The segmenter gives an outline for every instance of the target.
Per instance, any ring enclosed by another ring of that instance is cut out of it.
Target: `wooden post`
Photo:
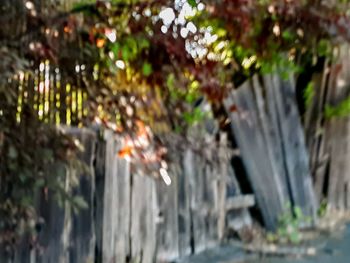
[[[226,198],[228,170],[228,160],[227,151],[225,150],[227,147],[227,134],[221,132],[220,137],[220,141],[218,154],[219,158],[219,169],[218,192],[218,210],[219,208],[218,215],[218,237],[219,241],[222,241],[224,237],[225,233],[226,223]]]

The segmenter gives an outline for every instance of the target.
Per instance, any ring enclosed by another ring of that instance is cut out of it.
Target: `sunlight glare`
[[[120,60],[117,60],[115,64],[116,64],[117,67],[123,70],[124,68],[125,70],[125,65],[124,61]]]
[[[166,8],[162,10],[159,14],[159,16],[162,20],[165,25],[170,25],[175,19],[175,14],[173,9],[171,8]]]
[[[162,176],[163,181],[164,181],[167,186],[171,185],[171,179],[169,175],[168,174],[167,170],[165,168],[161,168],[159,171],[161,176]]]

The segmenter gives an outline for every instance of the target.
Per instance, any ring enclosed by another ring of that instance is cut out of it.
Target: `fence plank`
[[[231,211],[227,210],[227,222],[226,231],[232,231],[237,232],[239,236],[245,238],[241,234],[243,230],[249,229],[252,225],[253,221],[248,209],[242,207]],[[242,194],[239,184],[236,178],[236,175],[232,166],[228,166],[229,181],[227,186],[228,190],[226,198],[227,198],[226,203],[226,210],[230,204],[230,200],[235,200],[235,198],[239,198]],[[242,196],[251,196],[247,194]]]
[[[95,263],[102,263],[103,255],[103,235],[104,201],[105,182],[106,160],[106,142],[101,138],[98,139],[96,153],[95,176],[96,180],[95,203],[95,224],[96,242],[96,246]]]
[[[178,185],[177,183],[178,177],[181,172],[176,164],[171,164],[169,168],[169,174],[173,176],[171,178],[172,182],[170,186],[168,186],[161,180],[157,181],[157,197],[158,205],[159,209],[157,217],[157,262],[165,262],[174,260],[179,257],[179,243],[178,208],[178,198],[177,194],[178,190]]]
[[[56,262],[60,263],[67,262],[67,245],[64,240],[64,236],[67,236],[69,233],[69,228],[67,228],[66,221],[69,216],[69,214],[67,210],[59,207],[51,195],[50,194],[47,200],[43,193],[40,197],[40,205],[39,203],[40,214],[44,220],[45,223],[41,232],[38,238],[40,244],[43,248],[41,252],[42,253],[38,253],[36,262],[45,262],[52,263]],[[57,166],[53,169],[63,169],[65,168]]]
[[[280,128],[280,135],[282,139],[282,149],[286,172],[288,179],[288,184],[290,189],[291,199],[291,203],[295,206],[299,206],[305,215],[314,218],[316,217],[317,206],[313,188],[309,166],[309,160],[306,147],[303,130],[301,124],[295,96],[295,85],[292,81],[292,78],[284,82],[279,76],[272,76],[272,81],[267,82],[267,84],[272,86],[275,97],[276,109],[278,116],[278,120]],[[273,98],[267,98],[271,100]]]
[[[212,179],[205,176],[205,161],[201,155],[197,154],[192,154],[192,161],[191,165],[185,169],[186,175],[191,175],[189,182],[190,182],[190,203],[192,226],[192,233],[193,239],[194,253],[198,253],[211,246],[208,241],[209,235],[209,229],[207,225],[211,221],[210,213],[211,207],[214,213],[214,202],[209,200],[207,196],[211,195],[210,191],[213,189],[208,188]]]
[[[348,44],[344,44],[333,49],[333,53],[332,64],[326,63],[324,69],[321,83],[316,81],[316,88],[321,87],[321,93],[316,93],[314,99],[314,103],[308,112],[314,112],[317,117],[317,126],[312,129],[314,121],[310,118],[306,121],[306,126],[309,127],[308,132],[308,140],[311,147],[311,164],[313,168],[315,180],[315,188],[319,202],[326,197],[329,207],[341,209],[350,209],[350,195],[348,187],[350,180],[350,176],[348,172],[350,155],[349,143],[350,117],[337,117],[325,118],[325,110],[326,106],[336,106],[350,95],[350,48]]]
[[[350,134],[349,136],[350,117],[334,117],[326,121],[326,130],[325,139],[327,143],[326,153],[328,153],[330,157],[329,183],[328,194],[329,205],[342,210],[350,208],[350,205],[348,201],[350,195],[348,187],[350,180],[349,170],[350,150],[349,144]],[[335,106],[350,95],[350,49],[349,45],[344,45],[334,50],[335,61],[331,69],[329,84],[329,91],[327,95],[327,101],[330,105]]]
[[[267,229],[275,229],[278,217],[283,209],[283,205],[287,202],[288,198],[283,182],[271,165],[271,155],[266,154],[266,149],[271,146],[267,144],[266,137],[260,125],[256,105],[251,88],[248,82],[232,93],[225,101],[225,105],[231,120],[231,127],[235,136],[243,158],[243,162],[246,168],[249,179],[251,183],[264,219]],[[229,111],[233,104],[238,108],[238,111]]]
[[[84,147],[84,152],[80,154],[79,159],[88,165],[90,173],[81,175],[79,181],[79,186],[74,189],[73,193],[84,198],[88,205],[88,208],[82,210],[77,214],[72,214],[71,223],[72,224],[70,234],[67,241],[69,244],[68,248],[69,250],[69,262],[93,262],[95,255],[96,238],[95,233],[95,217],[94,219],[95,209],[94,198],[96,193],[95,190],[95,176],[93,164],[93,160],[95,159],[96,143],[96,135],[93,131],[85,129],[72,129],[71,127],[69,133],[76,137]]]
[[[251,207],[255,205],[255,199],[254,195],[239,195],[230,198],[226,200],[226,206],[225,208],[227,211],[232,210]]]
[[[154,179],[147,176],[136,175],[132,175],[132,189],[131,229],[131,252],[132,262],[139,263],[153,263],[155,259],[156,255],[156,217],[158,209],[156,205],[156,192]]]
[[[217,205],[218,190],[217,183],[217,170],[213,166],[206,163],[204,169],[203,174],[201,176],[205,177],[205,185],[206,189],[205,196],[207,212],[205,223],[206,225],[206,248],[211,248],[218,244],[218,240],[217,222],[218,218]]]
[[[104,192],[104,201],[103,234],[103,238],[102,242],[103,248],[103,262],[112,263],[117,261],[121,263],[125,262],[130,252],[129,240],[130,240],[129,224],[130,220],[130,196],[131,192],[130,185],[130,173],[129,164],[124,160],[119,159],[116,154],[120,146],[112,131],[107,131],[105,135],[106,143],[106,168]]]
[[[267,228],[273,230],[276,226],[278,216],[289,201],[293,204],[301,207],[305,215],[314,216],[316,209],[316,203],[313,191],[308,165],[308,156],[306,150],[303,133],[296,104],[293,84],[282,80],[276,75],[263,77],[262,86],[257,76],[244,84],[225,101],[225,106],[231,118],[231,126],[242,154],[244,163]],[[231,112],[232,105],[239,110]]]
[[[226,198],[227,192],[228,170],[228,158],[226,150],[225,152],[225,147],[227,144],[227,135],[225,134],[221,134],[220,137],[220,141],[218,154],[219,160],[219,164],[218,193],[218,238],[222,241],[224,237],[226,226]]]
[[[192,172],[193,152],[188,149],[183,153],[182,160],[182,165],[181,169],[182,171],[179,176],[178,185],[178,213],[179,233],[179,252],[180,256],[183,256],[191,254],[194,247],[193,241],[191,238],[191,210],[190,181],[189,181],[193,171]]]
[[[176,157],[170,167],[169,174],[173,183],[168,187],[161,181],[156,181],[150,177],[130,174],[130,163],[116,156],[122,145],[120,138],[111,131],[104,131],[104,140],[98,140],[98,146],[96,152],[97,132],[92,130],[75,128],[66,128],[68,133],[79,139],[85,148],[85,152],[78,157],[89,165],[92,174],[81,177],[79,186],[73,192],[80,195],[89,203],[89,209],[81,211],[79,215],[74,215],[67,206],[63,208],[59,208],[52,196],[46,197],[45,193],[41,193],[38,206],[41,214],[45,221],[44,229],[39,236],[39,242],[43,247],[42,251],[31,250],[28,243],[24,242],[15,255],[15,259],[12,263],[38,263],[89,262],[124,263],[128,262],[141,263],[149,263],[175,260],[180,257],[212,247],[219,244],[218,233],[219,202],[218,171],[222,174],[224,190],[221,194],[221,199],[225,205],[227,183],[230,179],[235,180],[233,171],[230,167],[227,159],[221,160],[221,165],[215,160],[209,164],[206,159],[189,148],[180,156]],[[246,209],[234,213],[236,222],[245,222],[249,215]],[[235,195],[240,193],[238,183],[235,181]],[[226,210],[225,210],[221,222],[226,225]],[[221,237],[227,231],[221,227]],[[71,183],[67,174],[67,186]],[[221,147],[221,153],[224,154],[225,147]],[[57,166],[52,169],[65,169]]]

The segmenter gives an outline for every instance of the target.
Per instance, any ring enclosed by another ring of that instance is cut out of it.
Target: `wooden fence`
[[[69,128],[69,133],[78,138],[85,147],[85,152],[79,157],[90,166],[91,174],[82,176],[79,187],[72,191],[82,196],[90,206],[78,214],[73,214],[68,205],[61,209],[52,198],[39,197],[37,203],[38,210],[44,221],[43,229],[38,236],[39,248],[31,249],[28,242],[23,241],[13,255],[2,254],[0,262],[26,263],[89,262],[117,263],[130,262],[169,262],[178,258],[218,245],[224,238],[224,234],[229,226],[237,231],[251,225],[252,220],[246,208],[254,204],[252,196],[242,196],[234,173],[228,164],[225,137],[222,136],[222,147],[217,148],[221,157],[210,163],[190,149],[182,153],[177,152],[169,168],[169,173],[172,183],[168,186],[162,181],[148,176],[131,173],[129,162],[118,157],[118,152],[122,145],[120,138],[111,131],[106,131],[103,138],[99,138],[98,133],[88,129]],[[217,149],[212,149],[211,156],[215,159]],[[66,179],[68,186],[71,178],[68,173]]]
[[[221,135],[221,142],[217,149],[210,149],[207,159],[189,148],[173,154],[169,172],[172,182],[170,186],[148,176],[131,173],[130,163],[117,157],[121,144],[120,138],[111,131],[105,131],[103,139],[98,136],[99,132],[86,129],[71,128],[70,133],[80,139],[86,150],[81,157],[91,168],[91,174],[81,177],[80,186],[73,191],[81,194],[88,202],[90,208],[77,215],[73,214],[68,207],[59,208],[52,199],[38,198],[38,209],[45,222],[43,230],[38,237],[41,248],[33,250],[24,240],[19,248],[6,262],[121,262],[167,262],[192,253],[196,253],[221,243],[229,226],[238,232],[253,223],[247,207],[254,205],[254,198],[249,195],[242,195],[234,170],[229,161],[230,158],[225,135]],[[277,219],[289,203],[300,207],[305,215],[314,217],[318,203],[326,194],[331,205],[341,209],[349,209],[349,183],[348,172],[349,148],[348,117],[319,120],[323,103],[337,103],[347,95],[348,86],[341,83],[348,83],[347,68],[348,49],[340,49],[340,57],[345,60],[331,66],[329,73],[320,77],[315,76],[315,82],[323,85],[320,94],[316,94],[312,109],[316,110],[316,119],[305,116],[319,123],[306,125],[307,145],[304,140],[304,135],[295,99],[294,83],[290,80],[286,81],[274,75],[266,76],[260,79],[256,76],[232,93],[224,102],[231,121],[232,132],[238,144],[246,171],[265,224],[268,229],[276,229]],[[37,110],[43,109],[41,121],[56,122],[56,118],[62,114],[67,117],[67,107],[61,111],[54,110],[61,98],[48,94],[42,95],[34,88],[33,94],[37,94]],[[77,99],[83,92],[73,88],[68,91],[65,85],[65,101],[77,121],[84,112],[80,106],[72,108],[72,98]],[[310,150],[317,197],[316,201],[309,164],[306,144]],[[40,87],[40,76],[31,80],[34,84],[25,87]],[[22,94],[18,101],[29,99],[25,94],[24,85],[19,85]],[[26,83],[31,77],[22,76],[19,83]],[[45,112],[46,101],[54,106]],[[315,136],[319,127],[323,128],[321,135]],[[344,65],[339,71],[338,64]],[[2,254],[1,259],[7,258]]]
[[[236,191],[235,197],[241,196],[238,184],[232,183],[228,186],[228,181],[236,182],[234,172],[227,166],[228,162],[224,155],[215,165],[207,163],[204,158],[196,154],[188,148],[183,154],[177,152],[174,156],[169,168],[169,172],[172,182],[168,187],[162,180],[155,180],[147,176],[131,174],[129,170],[129,164],[124,160],[120,160],[116,155],[119,146],[118,140],[112,132],[107,132],[105,136],[106,144],[106,152],[104,210],[103,233],[107,233],[102,240],[102,246],[103,262],[115,262],[116,257],[121,262],[128,257],[139,262],[165,262],[218,245],[223,238],[223,228],[227,227],[225,222],[230,220],[226,212],[228,200],[234,200],[232,196],[226,195],[221,188],[233,187]],[[234,224],[237,231],[245,226],[251,225],[251,219],[246,209],[239,206],[233,208],[240,219],[239,223]]]
[[[230,117],[232,130],[240,150],[247,173],[267,228],[276,229],[278,219],[288,205],[300,207],[305,215],[315,218],[317,208],[308,161],[308,154],[305,145],[303,131],[295,98],[295,84],[290,80],[284,81],[276,75],[267,75],[260,79],[256,76],[231,93],[225,102],[226,109]]]
[[[0,12],[0,21],[3,26],[0,30],[0,43],[4,46],[0,50],[0,54],[4,59],[2,65],[2,82],[8,81],[5,88],[0,91],[0,113],[7,118],[14,118],[18,123],[25,119],[29,114],[33,117],[47,123],[73,125],[77,126],[83,122],[88,113],[88,104],[86,103],[88,95],[88,90],[85,85],[86,77],[92,75],[92,72],[87,73],[87,66],[80,62],[74,61],[70,54],[65,54],[62,50],[59,63],[51,63],[47,60],[38,58],[31,61],[30,70],[28,70],[27,61],[21,60],[21,56],[18,56],[15,51],[11,50],[12,54],[8,55],[8,48],[12,46],[28,47],[35,50],[37,45],[44,49],[37,41],[41,33],[36,26],[28,21],[27,9],[22,0],[3,0]],[[66,10],[79,0],[35,0],[27,2],[32,3],[36,10],[41,16],[44,9],[59,5]],[[53,28],[44,28],[46,35],[63,35],[62,28],[57,29]],[[83,57],[83,52],[81,48],[76,46],[72,46],[73,53],[79,58]],[[53,48],[59,48],[60,42],[58,37]],[[63,64],[66,63],[63,70],[56,64]],[[13,76],[12,68],[15,68],[17,75]],[[21,68],[23,72],[18,72]]]
[[[316,194],[319,201],[326,200],[330,208],[342,210],[346,210],[350,209],[350,141],[350,119],[349,115],[350,103],[350,50],[349,45],[342,45],[334,49],[332,62],[326,61],[323,72],[314,75],[312,80],[316,91],[319,90],[313,98],[312,103],[307,110],[305,122],[305,129],[307,137],[307,144],[309,148],[311,159],[311,165],[314,176]],[[330,106],[336,107],[341,103],[343,103],[345,111],[343,116],[325,116],[325,107]],[[347,105],[342,102],[346,101]]]
[[[16,78],[11,81],[10,85],[12,90],[15,94],[16,102],[11,114],[16,117],[16,121],[20,123],[22,119],[25,119],[26,107],[30,107],[31,112],[36,114],[37,119],[46,123],[74,125],[77,126],[82,123],[88,112],[86,102],[88,94],[86,90],[80,85],[69,83],[65,79],[65,75],[61,73],[57,67],[53,67],[48,61],[39,64],[38,69],[31,73],[20,73]],[[0,109],[7,112],[10,108],[3,108],[1,103]],[[84,74],[77,72],[77,76],[83,78]],[[77,71],[82,66],[77,65]]]

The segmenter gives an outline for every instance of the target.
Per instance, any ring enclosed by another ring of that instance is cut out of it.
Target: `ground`
[[[324,237],[314,241],[314,243],[322,246],[315,257],[299,258],[271,257],[262,257],[258,255],[244,253],[241,249],[233,245],[227,245],[209,250],[203,252],[197,255],[182,259],[177,263],[350,263],[350,225],[341,231],[336,231],[330,236],[326,238]]]

